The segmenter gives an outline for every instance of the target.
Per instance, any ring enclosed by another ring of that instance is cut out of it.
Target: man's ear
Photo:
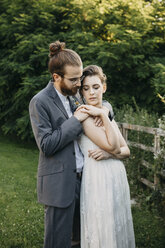
[[[107,84],[105,82],[103,85],[103,93],[105,93],[107,89]]]
[[[54,82],[58,82],[61,81],[61,76],[59,74],[53,73],[53,76],[52,74],[54,81]]]

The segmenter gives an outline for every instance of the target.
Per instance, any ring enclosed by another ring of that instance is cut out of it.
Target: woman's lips
[[[96,100],[96,98],[94,97],[90,98],[88,99],[90,100]]]

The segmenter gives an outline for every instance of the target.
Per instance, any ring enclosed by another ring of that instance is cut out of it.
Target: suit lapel
[[[56,105],[61,111],[68,120],[69,117],[59,97],[54,88],[53,83],[54,82],[50,81],[47,86],[47,92],[48,94],[53,100]]]
[[[76,110],[81,104],[76,96],[68,96],[68,98],[72,112],[73,114]]]

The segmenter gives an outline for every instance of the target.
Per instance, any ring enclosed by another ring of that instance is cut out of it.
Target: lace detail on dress
[[[134,248],[135,244],[130,202],[130,195],[125,168],[123,163],[119,160],[112,159],[97,161],[88,157],[88,150],[98,148],[95,144],[84,135],[80,139],[80,146],[84,155],[84,165],[81,189],[81,238],[81,248]]]

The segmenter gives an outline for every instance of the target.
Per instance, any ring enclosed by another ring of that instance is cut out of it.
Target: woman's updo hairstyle
[[[82,94],[83,84],[84,79],[88,76],[95,76],[95,75],[99,77],[102,83],[102,84],[106,83],[107,78],[105,74],[103,72],[102,68],[96,65],[90,65],[88,66],[83,69],[83,73],[81,82],[81,86],[79,90],[79,93],[82,101],[85,105],[85,99],[84,99]]]
[[[66,65],[77,66],[82,66],[82,62],[80,56],[74,51],[70,49],[66,49],[65,47],[65,43],[63,42],[57,41],[55,42],[50,44],[49,47],[49,60],[48,67],[51,74],[56,73],[62,76],[65,74],[65,67]]]
[[[82,77],[83,79],[81,83],[83,84],[83,80],[88,76],[95,76],[95,75],[99,77],[102,83],[102,84],[106,83],[107,78],[105,74],[103,72],[102,68],[96,65],[90,65],[86,67],[85,67],[83,71],[83,75]]]

